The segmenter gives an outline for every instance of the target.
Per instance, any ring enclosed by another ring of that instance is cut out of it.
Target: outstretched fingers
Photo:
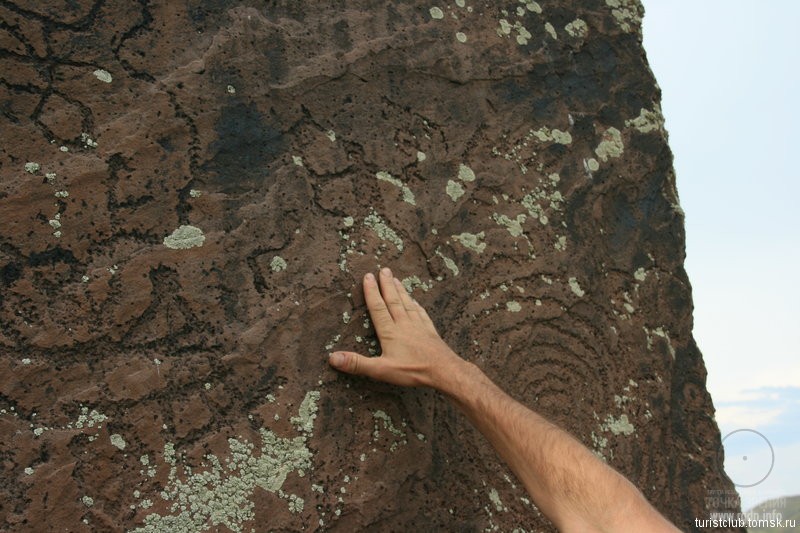
[[[380,274],[380,288],[383,299],[394,321],[402,321],[408,319],[408,314],[406,308],[402,302],[401,295],[390,268],[382,268]],[[399,287],[402,289],[402,285]]]
[[[377,281],[372,273],[365,274],[363,283],[365,300],[370,314],[371,319],[380,338],[382,332],[393,326],[394,321],[381,294]]]

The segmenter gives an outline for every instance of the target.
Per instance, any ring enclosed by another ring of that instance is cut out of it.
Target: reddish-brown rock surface
[[[519,2],[298,2],[56,0],[0,2],[0,346],[0,529],[20,531],[189,530],[547,531],[549,527],[479,434],[444,399],[427,390],[404,390],[336,374],[325,365],[333,347],[375,352],[375,340],[357,287],[364,272],[389,264],[430,310],[446,340],[516,397],[558,422],[633,480],[665,515],[687,530],[706,513],[709,491],[733,489],[722,470],[722,451],[700,354],[692,338],[691,291],[683,266],[684,233],[656,86],[640,43],[640,6],[634,0]]]

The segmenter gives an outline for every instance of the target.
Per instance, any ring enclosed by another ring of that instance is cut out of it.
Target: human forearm
[[[561,531],[617,531],[642,528],[652,531],[674,531],[673,527],[656,512],[629,481],[599,459],[568,433],[513,399],[500,389],[476,365],[463,361],[459,368],[451,368],[437,376],[435,387],[448,396],[486,438],[523,484],[537,506]]]

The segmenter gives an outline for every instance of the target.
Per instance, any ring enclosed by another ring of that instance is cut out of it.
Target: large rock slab
[[[400,389],[337,374],[328,368],[325,355],[333,348],[378,352],[359,287],[362,274],[388,264],[431,312],[445,339],[521,401],[555,420],[634,481],[665,515],[687,530],[706,510],[710,491],[730,491],[700,352],[692,339],[691,289],[684,270],[684,230],[656,86],[640,43],[641,6],[633,0],[524,2],[296,2],[49,1],[0,4],[2,140],[0,144],[0,383],[1,528],[6,530],[293,531],[548,530],[549,526],[479,434],[444,399],[429,391]]]

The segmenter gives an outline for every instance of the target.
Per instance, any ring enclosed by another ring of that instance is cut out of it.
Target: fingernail
[[[344,354],[340,352],[334,352],[330,354],[329,359],[330,364],[336,367],[339,367],[343,365],[346,359]]]
[[[382,270],[381,268],[381,272],[384,276],[391,277],[392,275],[391,270],[388,268],[383,268]]]
[[[364,276],[366,280],[371,282],[375,281],[374,275],[372,273],[368,273]]]

